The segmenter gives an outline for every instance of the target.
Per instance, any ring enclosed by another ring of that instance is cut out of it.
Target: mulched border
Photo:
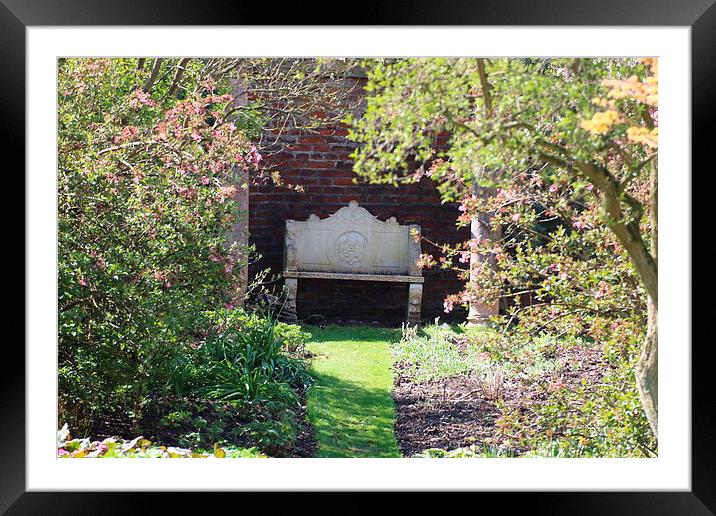
[[[298,393],[300,404],[296,412],[299,423],[299,429],[297,437],[292,448],[292,452],[291,456],[295,458],[312,458],[316,457],[318,449],[318,444],[313,426],[308,419],[307,408],[307,389],[304,389]]]
[[[411,379],[402,364],[394,364],[395,376],[393,394],[396,410],[395,433],[401,453],[407,457],[420,453],[430,448],[439,448],[447,451],[472,445],[486,445],[499,447],[506,439],[495,424],[501,413],[495,402],[486,396],[477,380],[466,374],[440,380],[418,383]],[[530,405],[546,401],[549,395],[548,385],[558,381],[567,386],[576,386],[585,377],[588,383],[599,383],[608,367],[600,350],[577,346],[564,349],[559,356],[566,362],[559,374],[548,373],[537,381],[527,384],[505,381],[503,385],[502,399],[509,410],[517,410],[524,414],[529,411]],[[527,450],[514,449],[517,454]]]

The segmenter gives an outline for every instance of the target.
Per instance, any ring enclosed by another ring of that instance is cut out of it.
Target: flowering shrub
[[[149,389],[162,384],[161,366],[194,341],[206,322],[198,313],[228,301],[238,280],[242,250],[226,244],[228,231],[239,221],[235,195],[242,185],[239,172],[256,170],[262,158],[241,129],[241,118],[229,117],[233,99],[208,77],[202,77],[199,68],[188,70],[180,96],[174,95],[169,78],[157,78],[146,90],[148,71],[139,70],[132,59],[64,59],[59,62],[58,95],[58,233],[59,367],[60,419],[82,429],[93,413],[123,406],[136,413]]]

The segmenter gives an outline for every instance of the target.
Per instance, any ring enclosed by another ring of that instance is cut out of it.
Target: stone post
[[[496,299],[488,304],[471,301],[469,305],[469,310],[467,318],[467,322],[468,326],[481,325],[488,323],[491,316],[499,315],[499,299]],[[492,234],[490,226],[491,217],[487,214],[480,214],[472,218],[471,223],[471,238],[478,241],[493,240],[501,235]],[[479,265],[487,262],[491,267],[495,267],[495,258],[491,255],[485,255],[478,253],[470,253],[470,283],[479,279],[478,275]],[[475,187],[475,193],[479,196],[488,196],[493,194],[489,189],[479,188]]]
[[[406,324],[420,325],[421,321],[421,306],[423,287],[422,283],[409,283],[408,297],[406,313]]]
[[[407,269],[408,275],[422,278],[421,268],[418,263],[421,252],[421,227],[416,224],[409,225],[409,233],[408,254]],[[408,297],[406,311],[406,323],[417,325],[421,324],[421,309],[423,286],[421,283],[410,283],[408,287]]]
[[[248,185],[249,181],[248,172],[236,170],[236,180],[237,190],[236,197],[239,213],[231,235],[231,242],[238,244],[237,256],[241,266],[239,273],[239,281],[236,287],[236,299],[243,305],[248,287],[248,265],[249,259],[247,250],[249,246],[248,237],[249,195]]]
[[[284,310],[287,314],[292,314],[291,319],[296,318],[296,302],[297,292],[298,278],[285,278],[284,285],[284,294],[286,298]],[[297,319],[288,321],[293,323],[297,322]]]
[[[248,172],[236,166],[233,171],[232,183],[237,187],[236,199],[238,203],[239,215],[230,236],[232,242],[235,242],[238,246],[238,256],[241,266],[239,282],[236,288],[236,294],[235,298],[243,306],[248,286],[248,265],[249,259],[247,250],[249,246],[248,235],[249,209],[249,184],[250,180]],[[246,89],[240,81],[234,79],[232,86],[234,97],[233,106],[245,106],[248,102]]]

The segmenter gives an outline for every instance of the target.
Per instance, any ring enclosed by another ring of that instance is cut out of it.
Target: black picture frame
[[[6,152],[20,159],[12,170],[19,170],[24,164],[25,132],[25,29],[30,26],[97,25],[243,25],[261,22],[271,25],[298,24],[361,25],[524,25],[691,26],[692,134],[692,164],[704,163],[712,146],[709,127],[716,119],[716,5],[713,0],[550,0],[498,0],[430,2],[424,0],[395,2],[370,5],[351,4],[350,14],[339,15],[339,7],[334,3],[306,5],[300,2],[288,3],[268,10],[256,3],[219,0],[127,0],[100,3],[94,0],[0,0],[0,68],[2,72],[0,107],[2,139]],[[716,434],[712,417],[714,412],[713,389],[709,382],[713,367],[708,360],[709,338],[692,344],[692,490],[688,492],[588,492],[478,493],[481,508],[490,501],[507,504],[511,512],[566,514],[675,514],[682,515],[713,514],[716,509]],[[25,437],[25,353],[11,360],[6,346],[5,360],[12,361],[12,366],[2,368],[0,397],[0,466],[0,511],[10,514],[125,514],[130,511],[172,510],[172,506],[185,505],[188,498],[183,494],[158,497],[117,493],[52,493],[26,492]],[[320,19],[320,13],[334,14],[333,20]],[[702,171],[711,172],[712,164]]]

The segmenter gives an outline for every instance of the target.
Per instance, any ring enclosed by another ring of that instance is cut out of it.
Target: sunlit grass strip
[[[395,409],[391,394],[393,381],[390,341],[399,339],[399,331],[386,329],[362,327],[329,327],[321,330],[310,329],[313,337],[307,348],[317,354],[311,366],[317,381],[308,394],[308,417],[315,429],[318,446],[318,457],[401,457],[394,433]]]

